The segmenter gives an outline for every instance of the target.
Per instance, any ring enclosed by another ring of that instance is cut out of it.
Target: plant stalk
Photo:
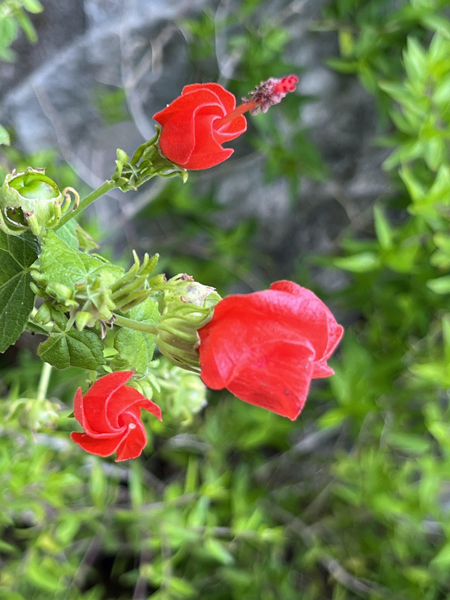
[[[46,397],[50,378],[51,374],[52,366],[48,363],[44,362],[42,369],[39,383],[37,393],[37,400],[44,400]]]
[[[130,319],[122,316],[119,316],[115,314],[114,325],[118,325],[118,326],[127,328],[146,333],[155,335],[157,334],[157,330],[156,326],[141,322]]]
[[[64,225],[73,218],[77,217],[81,212],[97,199],[103,195],[107,193],[116,187],[116,183],[112,180],[107,180],[99,187],[93,191],[80,202],[76,210],[67,213],[63,216],[61,220],[57,226],[53,228],[55,231]]]

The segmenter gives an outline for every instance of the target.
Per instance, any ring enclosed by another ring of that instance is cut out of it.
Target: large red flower
[[[187,85],[183,88],[182,95],[169,104],[166,108],[154,115],[154,119],[161,125],[162,129],[159,141],[159,145],[162,152],[169,160],[186,169],[197,170],[209,168],[222,162],[231,156],[234,150],[222,148],[222,144],[234,139],[245,132],[247,126],[245,117],[239,114],[226,123],[221,124],[221,120],[232,112],[236,106],[236,100],[233,94],[224,89],[221,85],[213,83]]]
[[[116,452],[117,456],[116,462],[138,457],[147,443],[146,433],[140,417],[140,409],[146,410],[161,420],[161,410],[157,405],[146,398],[135,389],[124,384],[133,376],[133,371],[123,371],[109,374],[97,380],[84,396],[79,387],[74,400],[74,415],[86,433],[71,433],[71,439],[88,452],[101,456],[108,456]]]
[[[219,302],[215,308],[212,320],[199,331],[201,343],[199,349],[202,381],[212,389],[227,389],[239,398],[247,402],[267,409],[293,420],[299,415],[306,401],[311,379],[332,376],[333,371],[326,362],[337,346],[343,334],[343,330],[324,303],[312,292],[290,281],[279,281],[272,284],[269,290],[245,295],[232,295]]]

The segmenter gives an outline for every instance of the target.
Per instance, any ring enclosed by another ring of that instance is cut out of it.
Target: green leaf
[[[73,287],[78,283],[86,283],[89,277],[105,272],[110,275],[111,281],[122,275],[123,269],[105,262],[96,257],[84,253],[69,245],[59,237],[57,233],[49,231],[46,236],[39,262],[40,264],[40,271],[45,278],[50,283],[60,283],[64,285]],[[62,234],[66,240],[67,232]]]
[[[126,328],[121,328],[116,337],[114,344],[121,357],[126,360],[135,371],[140,374],[145,374],[148,372],[150,363],[152,359],[155,346],[155,336],[150,334]],[[148,324],[155,325],[159,320],[159,314],[157,302],[151,298],[149,298],[136,307],[127,312],[127,318]]]
[[[342,269],[354,272],[370,272],[380,267],[380,260],[378,254],[371,252],[363,252],[353,256],[338,258],[334,258],[333,263],[334,265]]]
[[[25,327],[29,316],[33,308],[35,295],[30,288],[31,276],[28,269],[37,258],[39,250],[38,242],[30,233],[21,237],[9,236],[0,231],[0,352],[3,352],[18,339]]]
[[[16,17],[17,21],[24,32],[28,40],[32,43],[37,43],[37,34],[33,25],[30,19],[26,13],[21,11],[16,11]]]
[[[54,327],[48,339],[39,346],[38,351],[39,356],[46,362],[57,368],[62,369],[69,367],[79,367],[90,370],[96,370],[105,363],[103,352],[103,344],[95,333],[86,330],[80,331],[72,328],[65,330],[68,322],[65,316],[61,313],[54,311],[53,316],[55,323]]]
[[[0,145],[10,145],[10,137],[6,129],[1,125],[0,126]]]
[[[41,3],[37,0],[22,0],[22,3],[24,7],[28,12],[35,13],[39,13],[43,11],[43,7]]]
[[[208,538],[204,544],[204,548],[206,553],[218,562],[225,565],[229,565],[234,563],[234,558],[228,551],[221,542],[217,540],[212,538]]]
[[[439,569],[443,569],[447,570],[450,566],[450,542],[447,542],[439,551],[436,555],[431,561],[431,565]]]
[[[393,232],[387,220],[383,210],[381,207],[376,205],[374,208],[374,218],[375,230],[380,246],[384,249],[388,249],[392,247],[393,236]]]
[[[56,231],[56,235],[65,243],[71,248],[78,250],[79,248],[78,238],[76,232],[76,227],[77,225],[75,219],[72,219],[65,224]]]
[[[427,287],[437,294],[448,294],[450,291],[450,275],[445,276],[430,280],[426,282]]]

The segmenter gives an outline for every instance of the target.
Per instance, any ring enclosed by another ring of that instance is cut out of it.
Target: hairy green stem
[[[39,383],[37,393],[37,400],[44,400],[46,397],[50,378],[52,367],[49,363],[44,363],[42,369]]]
[[[73,218],[78,216],[81,212],[97,199],[103,195],[107,193],[116,187],[116,183],[112,180],[107,180],[99,187],[93,191],[80,202],[76,210],[66,213],[61,220],[54,230],[58,229],[64,225]]]
[[[118,326],[127,328],[151,334],[156,335],[157,331],[156,326],[134,320],[121,316],[115,314],[114,325],[118,325]]]

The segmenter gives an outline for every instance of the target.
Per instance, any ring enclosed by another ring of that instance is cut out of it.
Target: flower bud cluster
[[[155,267],[158,260],[157,254],[151,258],[146,254],[141,264],[137,255],[134,251],[134,263],[127,273],[117,279],[111,272],[107,263],[105,268],[86,276],[85,280],[76,283],[72,286],[48,280],[46,273],[42,272],[39,262],[32,267],[32,274],[34,281],[30,284],[34,292],[47,300],[40,308],[35,318],[40,323],[45,324],[51,320],[50,306],[56,306],[64,312],[69,312],[74,319],[78,330],[82,330],[86,327],[94,327],[99,322],[105,334],[105,325],[111,325],[115,318],[113,312],[119,310],[124,313],[147,299],[151,292],[148,282],[148,277]]]

